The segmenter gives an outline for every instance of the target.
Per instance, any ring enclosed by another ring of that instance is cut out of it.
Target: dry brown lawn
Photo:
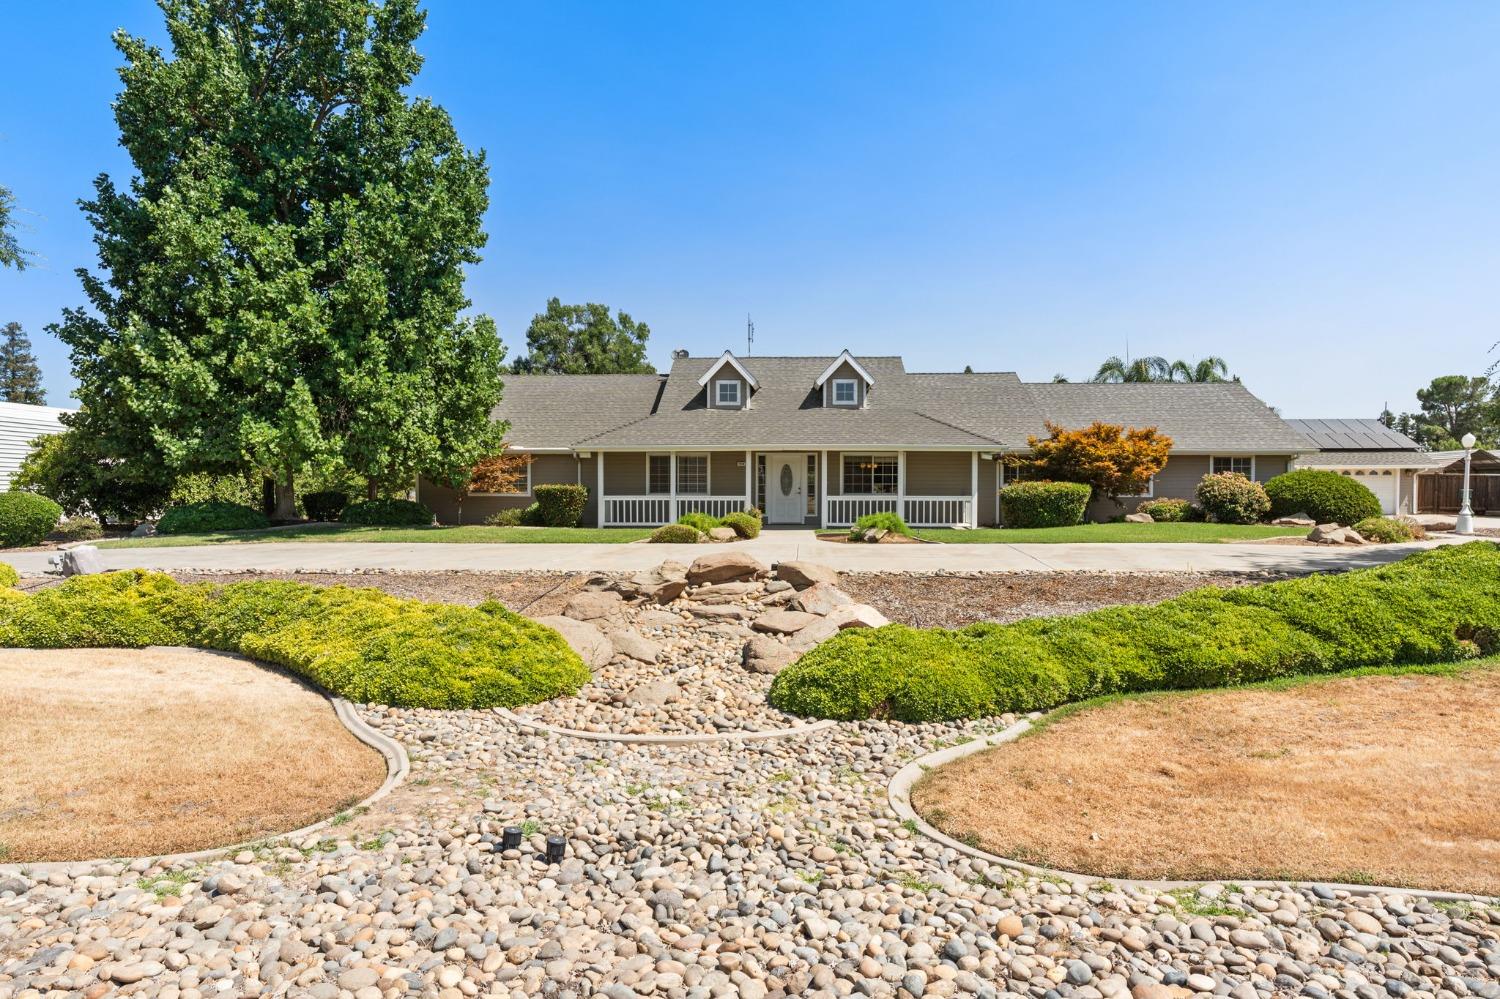
[[[157,648],[142,650],[0,650],[0,860],[15,862],[158,854],[224,846],[290,830],[328,817],[374,791],[385,778],[384,758],[347,732],[324,697],[285,675],[238,657],[193,649]]]
[[[1259,879],[1338,880],[1500,895],[1500,667],[1480,667],[1457,674],[1354,677],[1293,686],[1131,699],[1081,710],[1017,742],[971,756],[934,771],[917,786],[912,800],[919,813],[947,833],[1011,858],[1100,876],[1194,880]]]

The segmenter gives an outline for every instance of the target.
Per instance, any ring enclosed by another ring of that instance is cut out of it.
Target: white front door
[[[806,511],[806,473],[807,457],[805,453],[775,453],[767,455],[766,501],[768,522],[774,524],[800,524],[804,522]]]

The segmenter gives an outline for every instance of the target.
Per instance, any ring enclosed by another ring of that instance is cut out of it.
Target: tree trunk
[[[366,499],[370,501],[377,499],[378,493],[378,485],[374,478],[367,479],[366,490]]]
[[[260,508],[262,513],[269,518],[274,514],[276,503],[276,483],[274,477],[265,475],[262,479],[261,498]]]
[[[275,498],[276,502],[272,520],[291,521],[297,519],[294,473],[290,467],[284,471],[284,478],[276,483]]]

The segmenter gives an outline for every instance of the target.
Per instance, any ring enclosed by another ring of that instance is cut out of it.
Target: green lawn
[[[648,528],[551,528],[471,526],[405,527],[382,527],[319,525],[315,526],[119,539],[98,543],[101,548],[169,547],[245,543],[317,541],[407,543],[625,543],[647,538],[652,531]]]
[[[1010,543],[1227,542],[1306,534],[1306,528],[1181,522],[1161,522],[1148,524],[1118,523],[1085,524],[1073,527],[1016,529],[986,528],[964,531],[949,529],[914,529],[913,533],[922,539],[950,543]]]

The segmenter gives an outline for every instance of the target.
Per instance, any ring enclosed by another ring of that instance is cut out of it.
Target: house
[[[1285,421],[1320,450],[1299,456],[1294,466],[1337,472],[1358,479],[1376,495],[1385,514],[1452,513],[1460,509],[1464,451],[1428,452],[1410,438],[1373,419],[1344,419],[1293,419]],[[1472,488],[1476,507],[1500,510],[1500,458],[1494,453],[1476,449],[1472,458]]]
[[[665,375],[511,375],[493,417],[510,422],[509,447],[532,457],[527,480],[513,495],[469,495],[460,506],[454,491],[423,481],[418,495],[445,523],[481,521],[495,511],[525,505],[538,482],[577,482],[590,488],[584,524],[658,526],[693,510],[719,515],[753,505],[763,510],[768,524],[842,528],[868,512],[897,511],[914,526],[992,525],[1001,521],[997,492],[1006,480],[1005,455],[1028,451],[1028,436],[1044,436],[1046,421],[1072,428],[1098,420],[1138,427],[1155,426],[1175,440],[1169,461],[1144,494],[1116,505],[1106,498],[1095,499],[1090,515],[1104,520],[1150,497],[1191,497],[1198,480],[1209,471],[1238,471],[1264,482],[1314,447],[1241,384],[1062,384],[1022,382],[1015,373],[909,373],[899,356],[856,356],[847,350],[835,357],[691,356],[679,350]]]
[[[60,423],[61,415],[75,411],[70,409],[0,401],[0,490],[9,489],[10,481],[31,449],[32,442],[40,437],[61,432],[66,428]]]

